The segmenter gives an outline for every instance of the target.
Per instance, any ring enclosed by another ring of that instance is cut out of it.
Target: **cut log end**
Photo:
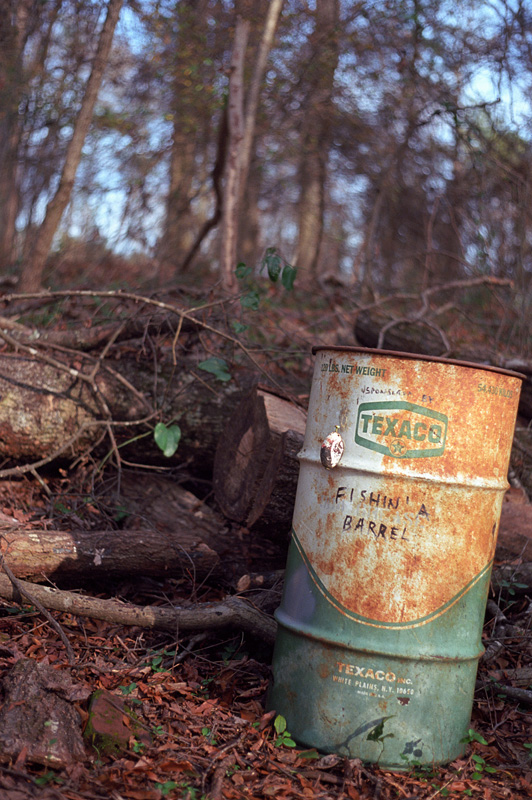
[[[270,496],[277,484],[275,476],[284,458],[286,446],[283,442],[283,437],[287,430],[293,430],[301,445],[305,424],[305,414],[290,402],[267,391],[256,388],[243,399],[219,440],[215,458],[213,480],[216,499],[224,515],[249,527],[256,522],[268,504]],[[292,504],[294,492],[290,489]],[[293,470],[297,465],[291,464]]]

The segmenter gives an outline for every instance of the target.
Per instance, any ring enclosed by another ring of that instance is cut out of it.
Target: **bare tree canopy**
[[[513,279],[527,311],[530,280],[530,160],[532,109],[530,100],[532,17],[519,1],[486,3],[464,0],[457,15],[454,3],[419,0],[346,3],[339,0],[319,0],[313,5],[292,2],[193,3],[189,0],[139,1],[120,11],[121,3],[57,1],[44,4],[10,2],[11,11],[2,16],[0,70],[0,266],[28,288],[54,283],[54,267],[68,248],[81,243],[92,251],[155,254],[151,276],[165,283],[187,273],[223,275],[228,285],[238,261],[256,267],[265,249],[273,246],[309,280],[332,278],[370,293],[408,285],[424,288],[445,280],[488,274]],[[247,45],[240,54],[242,77],[238,79],[241,131],[234,135],[238,114],[228,126],[226,111],[235,95],[235,35],[247,27]],[[232,197],[240,207],[237,227],[227,239]],[[240,177],[235,195],[233,162],[237,146]]]

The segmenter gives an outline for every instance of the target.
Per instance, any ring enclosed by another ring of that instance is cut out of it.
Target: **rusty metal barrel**
[[[286,718],[288,731],[300,744],[395,769],[407,769],[411,764],[446,763],[462,754],[471,714],[485,608],[511,449],[522,376],[506,370],[457,361],[369,349],[315,347],[316,359],[297,491],[283,597],[275,618],[279,621],[268,705]]]

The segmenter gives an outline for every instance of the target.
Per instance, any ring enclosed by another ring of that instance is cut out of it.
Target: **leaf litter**
[[[47,797],[75,800],[175,798],[225,800],[310,797],[326,800],[364,800],[368,798],[472,798],[495,800],[532,797],[532,747],[531,709],[481,688],[477,695],[466,756],[445,767],[413,766],[409,773],[393,773],[336,755],[323,755],[291,744],[285,721],[265,707],[269,676],[269,654],[255,655],[254,644],[241,636],[215,637],[173,637],[59,613],[55,614],[76,653],[76,665],[69,668],[62,642],[55,631],[36,611],[1,601],[0,606],[0,676],[5,677],[20,659],[32,659],[70,677],[75,686],[72,702],[86,731],[89,717],[89,694],[103,690],[125,707],[120,724],[131,732],[124,748],[107,751],[85,739],[85,759],[77,758],[61,767],[31,762],[24,750],[0,763],[1,800]],[[166,602],[182,603],[183,587],[170,581],[158,587]],[[502,668],[521,661],[521,650],[509,641]],[[205,599],[214,599],[216,591],[206,589]],[[136,601],[143,600],[141,589]]]

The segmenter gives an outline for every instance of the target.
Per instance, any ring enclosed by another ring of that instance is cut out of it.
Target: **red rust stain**
[[[331,674],[331,670],[328,666],[328,665],[324,663],[320,663],[318,667],[318,673],[319,677],[323,679],[327,679],[330,675]]]
[[[335,501],[339,473],[332,470],[318,474],[314,482],[316,503],[335,509],[324,516],[324,524],[315,524],[319,547],[315,548],[313,564],[319,575],[329,578],[326,584],[331,593],[350,609],[374,620],[401,621],[419,618],[440,608],[460,591],[493,558],[502,492],[511,446],[519,380],[497,373],[413,359],[341,354],[346,363],[354,362],[384,370],[384,376],[359,376],[331,371],[319,382],[322,402],[334,398],[334,408],[351,409],[359,402],[407,402],[445,415],[449,420],[443,455],[405,458],[379,454],[381,478],[353,470],[352,480],[343,471],[341,481],[354,491],[349,500]],[[391,407],[399,429],[412,410]],[[487,394],[478,390],[484,381],[504,394]],[[341,527],[347,514],[353,519],[346,535]],[[383,433],[373,439],[388,446],[389,438]],[[333,360],[342,365],[341,356],[333,351]],[[486,481],[494,488],[478,489]],[[513,400],[503,393],[515,391]]]

